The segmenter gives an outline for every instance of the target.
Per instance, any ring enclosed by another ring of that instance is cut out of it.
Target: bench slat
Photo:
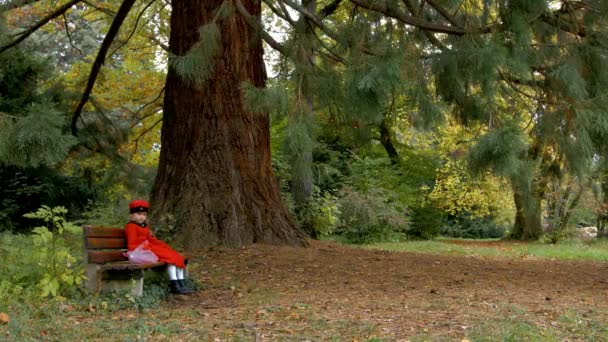
[[[122,254],[127,250],[123,251],[88,251],[87,259],[88,263],[95,264],[103,264],[108,262],[123,261],[128,259]]]
[[[110,228],[102,227],[84,226],[83,228],[85,237],[92,238],[96,237],[113,238],[125,238],[125,233],[123,228]]]
[[[113,271],[127,270],[131,270],[146,269],[158,267],[166,265],[164,262],[160,262],[143,264],[134,264],[127,261],[123,262],[115,262],[110,264],[102,265],[101,268],[102,270],[106,271],[115,270]]]
[[[125,238],[86,238],[86,248],[89,249],[127,249],[127,244]]]

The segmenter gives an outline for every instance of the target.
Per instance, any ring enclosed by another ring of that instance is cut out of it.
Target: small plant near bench
[[[130,290],[132,295],[138,297],[143,295],[143,289],[144,271],[150,269],[163,270],[167,263],[159,262],[144,264],[135,264],[130,262],[124,254],[127,250],[127,242],[125,236],[124,229],[120,228],[109,228],[103,227],[83,226],[84,250],[84,263],[86,267],[86,275],[88,279],[86,283],[87,287],[91,292],[95,292],[111,290],[123,291]]]

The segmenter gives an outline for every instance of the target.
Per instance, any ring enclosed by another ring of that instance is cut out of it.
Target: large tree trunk
[[[535,191],[533,191],[527,186],[519,184],[520,180],[512,180],[511,184],[512,184],[515,208],[516,209],[514,226],[510,234],[510,237],[517,240],[536,240],[543,234],[542,223],[542,195]]]
[[[180,78],[170,66],[166,82],[160,160],[152,194],[152,221],[155,226],[159,224],[174,232],[176,242],[189,249],[213,245],[240,246],[258,242],[301,245],[306,243],[304,235],[295,225],[282,199],[271,165],[268,115],[248,112],[244,107],[241,83],[247,81],[258,87],[264,87],[263,51],[260,37],[239,15],[234,14],[218,19],[221,33],[221,50],[208,80],[200,88]],[[172,0],[170,51],[174,54],[183,56],[199,38],[198,29],[215,18],[216,12],[225,0]],[[259,18],[261,11],[260,0],[242,0],[249,13]]]
[[[521,193],[514,193],[514,199],[516,210],[515,222],[510,235],[511,238],[519,240],[536,240],[541,236],[543,231],[542,228],[541,217],[542,213],[540,200],[535,198],[531,199],[534,203],[530,203],[526,204]]]

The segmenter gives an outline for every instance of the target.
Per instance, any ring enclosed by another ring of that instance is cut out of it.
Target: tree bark
[[[255,243],[270,243],[300,245],[306,245],[305,235],[296,227],[284,204],[271,166],[269,124],[268,115],[245,110],[241,83],[247,81],[257,87],[264,87],[265,76],[263,66],[261,39],[242,17],[234,13],[218,20],[221,33],[221,50],[208,80],[200,87],[181,79],[173,68],[169,67],[166,83],[160,159],[152,194],[151,220],[154,225],[174,232],[175,241],[188,249],[214,245],[240,246]],[[198,41],[198,28],[212,21],[224,0],[173,0],[169,47],[172,54],[183,55]],[[261,12],[261,2],[254,0],[242,0],[243,4],[251,14],[259,19]]]
[[[530,190],[523,186],[517,184],[518,180],[512,180],[512,186],[513,190],[514,202],[516,209],[515,220],[513,228],[510,234],[510,237],[517,240],[536,240],[543,234],[542,223],[542,196],[540,197],[535,193],[529,194]]]

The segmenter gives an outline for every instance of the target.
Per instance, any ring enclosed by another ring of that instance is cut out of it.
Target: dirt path
[[[510,260],[500,258],[444,256],[356,249],[325,242],[313,242],[310,248],[297,248],[259,245],[240,249],[214,249],[204,252],[192,274],[207,288],[186,300],[173,299],[171,303],[177,308],[187,306],[203,315],[207,328],[232,331],[233,336],[255,336],[257,340],[324,340],[333,338],[364,339],[376,336],[393,340],[404,340],[417,336],[429,336],[433,339],[459,340],[479,324],[517,316],[541,327],[559,324],[559,317],[568,311],[592,315],[597,319],[608,322],[608,264],[589,262],[572,262],[525,258]]]

